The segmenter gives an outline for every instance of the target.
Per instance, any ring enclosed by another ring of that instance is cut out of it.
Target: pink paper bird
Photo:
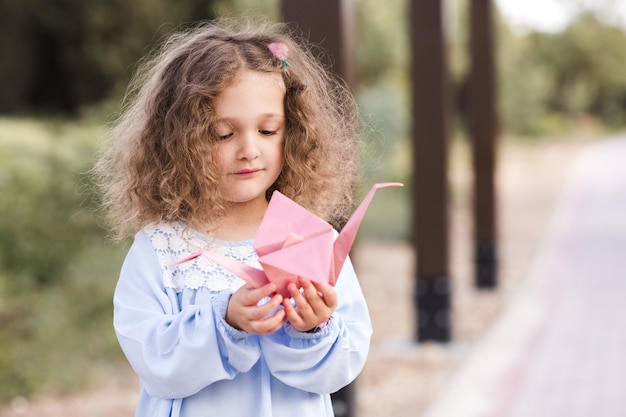
[[[174,265],[184,263],[202,255],[219,264],[255,287],[259,287],[271,282],[277,285],[277,293],[289,298],[287,285],[300,277],[321,283],[335,284],[356,237],[357,232],[366,211],[377,189],[393,186],[402,186],[402,183],[380,183],[373,186],[335,240],[332,226],[276,190],[272,196],[254,242],[254,246],[263,270],[238,262],[230,258],[205,250],[198,251],[178,261]]]

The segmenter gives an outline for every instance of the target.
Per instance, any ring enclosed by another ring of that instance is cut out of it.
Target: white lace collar
[[[144,232],[148,235],[154,248],[163,271],[163,281],[164,287],[173,289],[177,292],[182,292],[185,288],[194,290],[205,288],[211,291],[237,290],[245,281],[203,256],[173,267],[175,262],[201,249],[205,249],[232,258],[237,261],[260,268],[257,254],[253,247],[253,240],[230,242],[212,239],[192,229],[185,229],[185,224],[178,222],[162,223],[145,228]]]

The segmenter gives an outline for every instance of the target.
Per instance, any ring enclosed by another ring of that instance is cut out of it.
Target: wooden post
[[[353,91],[356,85],[354,66],[354,50],[353,41],[354,37],[353,12],[352,0],[282,0],[281,5],[282,18],[284,22],[294,22],[303,34],[307,36],[309,41],[324,48],[330,61],[325,63],[340,76]],[[355,381],[337,392],[331,395],[335,417],[354,417],[356,412],[355,397]]]
[[[448,269],[448,199],[447,166],[448,140],[451,115],[445,34],[444,27],[443,0],[412,0],[410,13],[412,65],[411,69],[413,106],[412,111],[413,164],[414,168],[412,189],[413,199],[413,239],[417,254],[416,277],[414,300],[416,307],[417,338],[419,342],[427,341],[448,342],[451,336],[450,297],[450,281]]]
[[[495,165],[496,156],[495,145],[497,127],[495,97],[494,43],[491,0],[471,0],[470,13],[470,43],[471,67],[469,79],[468,116],[472,147],[474,179],[474,227],[475,249],[475,285],[480,288],[492,288],[496,286],[497,276],[496,247],[496,230]]]
[[[281,11],[283,22],[294,22],[311,43],[321,46],[328,54],[329,62],[326,62],[346,83],[354,91],[356,85],[354,65],[354,35],[353,0],[281,0]]]

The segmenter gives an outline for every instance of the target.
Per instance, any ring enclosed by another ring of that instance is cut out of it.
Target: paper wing
[[[194,259],[200,256],[204,256],[230,271],[245,281],[258,288],[270,282],[263,271],[248,265],[236,261],[228,257],[212,252],[205,250],[201,250],[181,259],[172,265],[175,266]]]
[[[373,185],[368,193],[355,212],[348,221],[335,241],[334,246],[334,250],[333,263],[329,282],[334,285],[356,238],[357,233],[366,211],[377,189],[395,186],[404,186],[400,183],[378,183]]]

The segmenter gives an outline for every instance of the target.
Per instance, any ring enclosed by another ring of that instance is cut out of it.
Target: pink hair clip
[[[281,61],[283,67],[289,67],[290,65],[287,60],[288,46],[283,43],[278,42],[274,43],[268,44],[268,48],[273,55],[279,60]]]

